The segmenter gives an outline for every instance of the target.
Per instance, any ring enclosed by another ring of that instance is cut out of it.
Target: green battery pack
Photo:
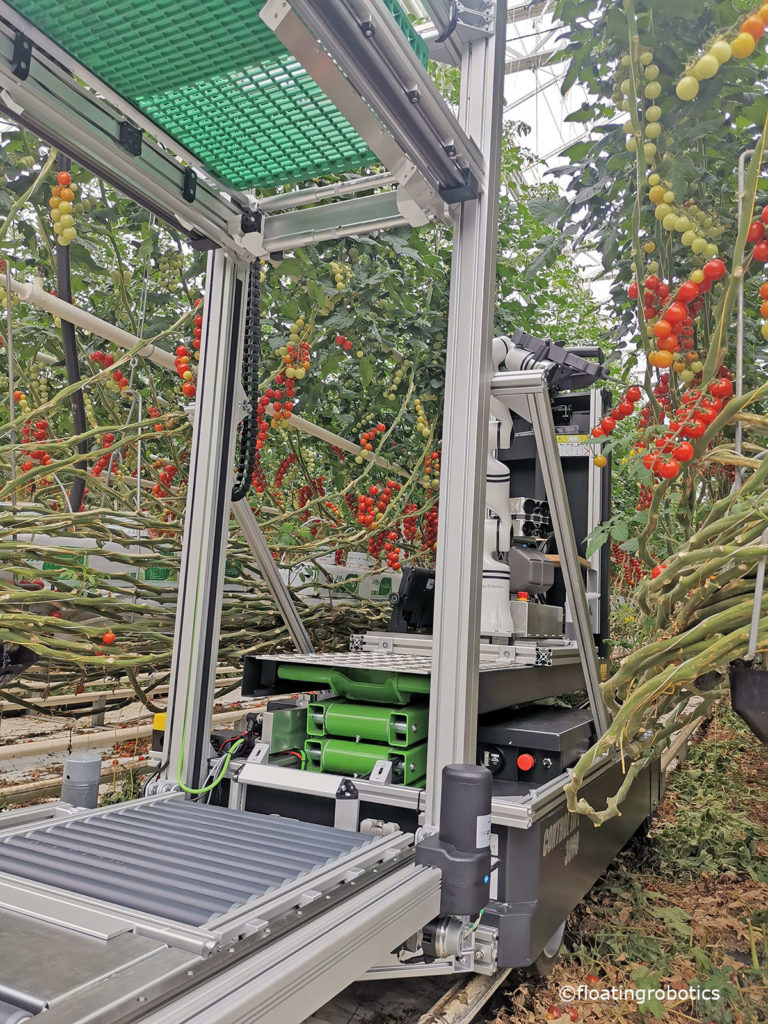
[[[429,713],[427,705],[410,705],[403,708],[394,708],[378,705],[353,703],[333,699],[309,704],[307,710],[307,736],[329,736],[387,744],[392,747],[408,748],[426,739]]]
[[[426,741],[408,749],[388,747],[383,745],[324,737],[307,739],[304,750],[306,755],[305,770],[343,775],[351,777],[367,777],[372,771],[377,761],[388,760],[392,763],[392,783],[417,786],[423,783],[426,773],[427,746]]]

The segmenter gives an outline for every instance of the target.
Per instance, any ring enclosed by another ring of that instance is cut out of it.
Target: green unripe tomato
[[[650,100],[656,100],[661,94],[661,85],[656,81],[651,81],[645,88],[644,93],[645,97]]]
[[[732,52],[730,44],[724,39],[720,38],[713,43],[709,52],[718,62],[721,65],[727,62],[732,57]]]
[[[677,84],[676,89],[676,93],[679,99],[686,102],[694,99],[698,93],[699,89],[699,83],[697,79],[691,75],[685,75]]]
[[[647,138],[653,140],[657,139],[661,136],[662,128],[661,123],[655,122],[647,124],[645,132]]]
[[[705,239],[698,236],[693,242],[691,246],[693,253],[698,255],[704,252],[707,246],[707,243]]]
[[[639,59],[640,64],[644,66],[650,65],[653,59],[653,54],[649,51],[645,51],[640,54]]]
[[[645,157],[648,162],[653,160],[657,152],[657,148],[654,142],[646,142],[643,147]]]
[[[658,122],[662,115],[662,111],[659,106],[653,105],[646,110],[645,115],[647,122]]]
[[[654,213],[656,219],[662,221],[663,221],[665,217],[672,213],[671,207],[666,203],[662,202],[656,206]]]
[[[673,212],[664,217],[662,224],[665,230],[670,231],[670,232],[674,230],[677,222],[677,215]]]
[[[704,55],[697,61],[692,70],[691,74],[699,80],[709,79],[715,76],[719,70],[720,64],[715,56],[710,53]]]
[[[690,229],[685,231],[682,235],[681,240],[682,244],[690,248],[697,236],[693,230]]]
[[[654,81],[658,78],[660,72],[658,66],[654,64],[649,64],[644,70],[644,74],[646,78],[649,82]]]

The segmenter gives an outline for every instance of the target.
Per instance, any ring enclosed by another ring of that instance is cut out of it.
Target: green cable
[[[186,793],[192,795],[201,795],[209,792],[217,786],[225,775],[232,757],[237,749],[244,743],[245,737],[240,737],[231,747],[226,756],[224,763],[217,776],[212,782],[200,788],[191,788],[185,785],[181,780],[181,759],[178,767],[177,782],[181,790]]]

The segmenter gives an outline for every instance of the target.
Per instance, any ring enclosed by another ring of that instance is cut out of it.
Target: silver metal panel
[[[399,208],[397,191],[388,191],[369,196],[358,197],[270,216],[265,220],[262,246],[265,253],[274,253],[314,244],[346,235],[408,226],[408,221]]]
[[[441,872],[409,865],[367,888],[238,965],[211,978],[206,985],[197,988],[143,1018],[143,1024],[289,1024],[306,1018],[439,912]]]
[[[238,784],[281,790],[334,799],[342,776],[310,772],[301,772],[272,765],[246,763],[240,771],[237,777]],[[382,804],[385,808],[391,806],[416,808],[423,799],[423,790],[403,785],[383,785],[369,782],[364,779],[355,779],[354,783],[363,801]],[[381,815],[386,816],[385,809]]]
[[[191,787],[200,785],[208,753],[230,510],[235,429],[244,412],[239,407],[241,356],[247,285],[247,267],[219,252],[211,252],[208,258],[201,352],[191,449],[168,706],[165,776]]]
[[[439,816],[442,768],[453,762],[475,763],[476,746],[481,573],[487,438],[490,401],[491,343],[494,304],[500,156],[505,49],[506,0],[498,0],[495,37],[472,43],[466,49],[462,65],[459,122],[479,144],[485,166],[478,200],[462,204],[454,231],[447,346],[446,381],[443,421],[450,426],[444,441],[440,493],[440,524],[437,557],[434,641],[428,748],[426,825],[436,826]]]
[[[171,921],[199,926],[218,918],[372,843],[373,837],[277,817],[245,813],[178,800],[158,804],[132,805],[83,821],[62,821],[26,834],[17,834],[0,839],[0,870],[143,912],[158,912]]]
[[[20,994],[30,1002],[39,1001],[43,1004],[56,1000],[78,988],[91,984],[102,976],[152,956],[164,947],[163,943],[138,935],[122,934],[106,941],[60,928],[8,911],[0,911],[0,946],[2,953],[0,964],[0,999],[21,1003]]]

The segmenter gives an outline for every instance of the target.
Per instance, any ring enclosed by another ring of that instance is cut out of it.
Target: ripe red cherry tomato
[[[642,396],[641,390],[638,386],[634,385],[627,390],[626,397],[628,401],[632,402],[636,402],[640,400]]]
[[[710,281],[719,281],[725,275],[726,269],[724,262],[716,258],[710,260],[703,266],[702,270],[706,279]]]
[[[57,181],[60,186],[65,187],[69,186],[71,183],[71,176],[67,171],[62,171],[57,174]]]
[[[103,634],[102,638],[102,642],[106,645],[110,645],[114,642],[115,638],[115,634],[110,630],[109,630]]]
[[[634,405],[630,402],[625,401],[620,403],[617,410],[621,413],[622,417],[626,417],[632,415],[634,412]]]
[[[683,302],[675,301],[668,308],[665,313],[665,319],[671,324],[680,324],[685,320],[688,315],[688,311],[687,307]]]
[[[593,428],[591,432],[592,437],[598,438],[599,437],[605,436],[605,432],[602,427],[603,426],[598,425]]]
[[[656,467],[656,470],[663,479],[671,479],[678,475],[680,468],[679,462],[675,458],[671,458],[668,460],[660,459]]]
[[[615,429],[616,423],[615,419],[611,416],[607,416],[601,420],[601,424],[599,425],[603,428],[604,433],[609,434]]]
[[[638,286],[636,282],[632,282],[629,286],[628,291],[628,295],[630,299],[636,299],[638,296]]]
[[[659,278],[655,275],[650,275],[647,279],[645,283],[646,288],[652,291],[657,291],[661,282]]]
[[[651,572],[652,579],[656,579],[666,567],[666,564],[662,564],[660,565],[654,566]]]
[[[701,407],[696,414],[696,415],[701,422],[707,426],[714,422],[716,416],[718,415],[716,410],[713,409],[709,406],[705,406],[705,403],[701,402]]]
[[[693,301],[698,296],[699,292],[698,286],[693,281],[685,281],[680,287],[676,296],[676,300],[681,303],[687,304]]]
[[[672,325],[668,320],[662,319],[655,324],[653,328],[654,335],[658,338],[662,338],[668,336],[672,330]]]
[[[678,462],[683,463],[690,461],[694,456],[694,450],[693,445],[686,441],[682,441],[674,450],[673,455]]]
[[[768,262],[768,240],[765,239],[756,243],[752,251],[752,255],[755,260],[762,263]]]
[[[706,425],[702,419],[697,415],[690,422],[686,424],[683,431],[687,436],[695,439],[699,438],[705,433]]]
[[[765,225],[760,221],[755,221],[750,224],[747,234],[747,242],[755,243],[763,239],[765,235]]]
[[[712,381],[709,386],[710,395],[719,399],[725,399],[730,397],[733,392],[733,386],[730,380],[724,377],[717,380]]]

